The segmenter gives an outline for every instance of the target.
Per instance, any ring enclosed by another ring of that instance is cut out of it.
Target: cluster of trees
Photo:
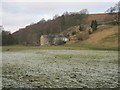
[[[2,43],[3,47],[5,45],[12,45],[17,43],[15,39],[13,38],[12,34],[8,31],[2,31],[1,35],[2,33]]]
[[[6,45],[12,45],[17,43],[17,40],[13,38],[12,34],[8,31],[5,31],[3,27],[4,26],[0,26],[0,46],[3,45],[3,46]]]

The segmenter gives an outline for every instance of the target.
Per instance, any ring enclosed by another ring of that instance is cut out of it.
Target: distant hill
[[[85,14],[74,13],[70,14],[65,14],[61,16],[56,17],[52,20],[50,20],[46,21],[42,20],[34,24],[27,26],[24,28],[20,29],[14,33],[13,32],[13,37],[17,39],[19,44],[23,44],[24,42],[31,43],[35,42],[39,42],[39,39],[41,35],[55,34],[59,34],[59,33],[64,31],[73,26],[80,25],[82,25],[89,26],[92,20],[97,20],[98,24],[100,24],[100,25],[114,20],[116,16],[116,13],[111,15],[103,13],[104,14]]]

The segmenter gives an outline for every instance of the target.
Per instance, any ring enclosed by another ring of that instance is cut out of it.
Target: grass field
[[[5,51],[11,51],[9,52],[13,51],[12,52],[16,51],[29,50],[113,50],[118,51],[118,47],[104,47],[91,45],[85,44],[78,44],[80,43],[76,44],[63,46],[25,46],[21,45],[11,46],[3,46],[2,49],[3,53]]]
[[[39,47],[27,46],[6,46],[4,47],[3,48],[2,56],[3,64],[2,70],[3,76],[2,74],[3,83],[3,87],[12,87],[17,88],[22,87],[26,87],[30,88],[35,87],[58,88],[66,87],[69,88],[71,87],[74,88],[80,87],[81,88],[113,88],[118,87],[118,53],[117,51],[105,50],[89,50],[92,48],[81,47],[73,46],[75,47],[59,46],[43,47],[37,46]]]
[[[14,46],[3,46],[2,49],[3,53],[5,51],[9,51],[7,50],[12,51],[16,51],[29,50],[78,50],[88,49],[90,48],[78,47],[71,46],[73,47],[69,46],[25,46],[21,45],[18,45]]]

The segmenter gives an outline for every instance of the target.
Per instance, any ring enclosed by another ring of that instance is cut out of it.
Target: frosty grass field
[[[17,52],[6,51],[2,53],[3,66],[2,69],[2,80],[3,78],[2,86],[5,87],[11,87],[15,88],[24,87],[36,87],[55,88],[59,88],[66,87],[71,88],[69,87],[77,88],[75,87],[83,88],[81,87],[94,88],[98,88],[96,87],[103,88],[111,88],[118,87],[118,55],[117,51],[108,51],[90,50],[27,50],[23,51],[15,51]]]

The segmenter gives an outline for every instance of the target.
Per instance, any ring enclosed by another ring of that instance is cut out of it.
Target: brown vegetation
[[[108,25],[102,25],[100,26],[99,26],[96,32],[98,33],[91,34],[89,37],[90,38],[86,40],[81,43],[84,44],[95,46],[110,47],[118,47],[118,26]]]

